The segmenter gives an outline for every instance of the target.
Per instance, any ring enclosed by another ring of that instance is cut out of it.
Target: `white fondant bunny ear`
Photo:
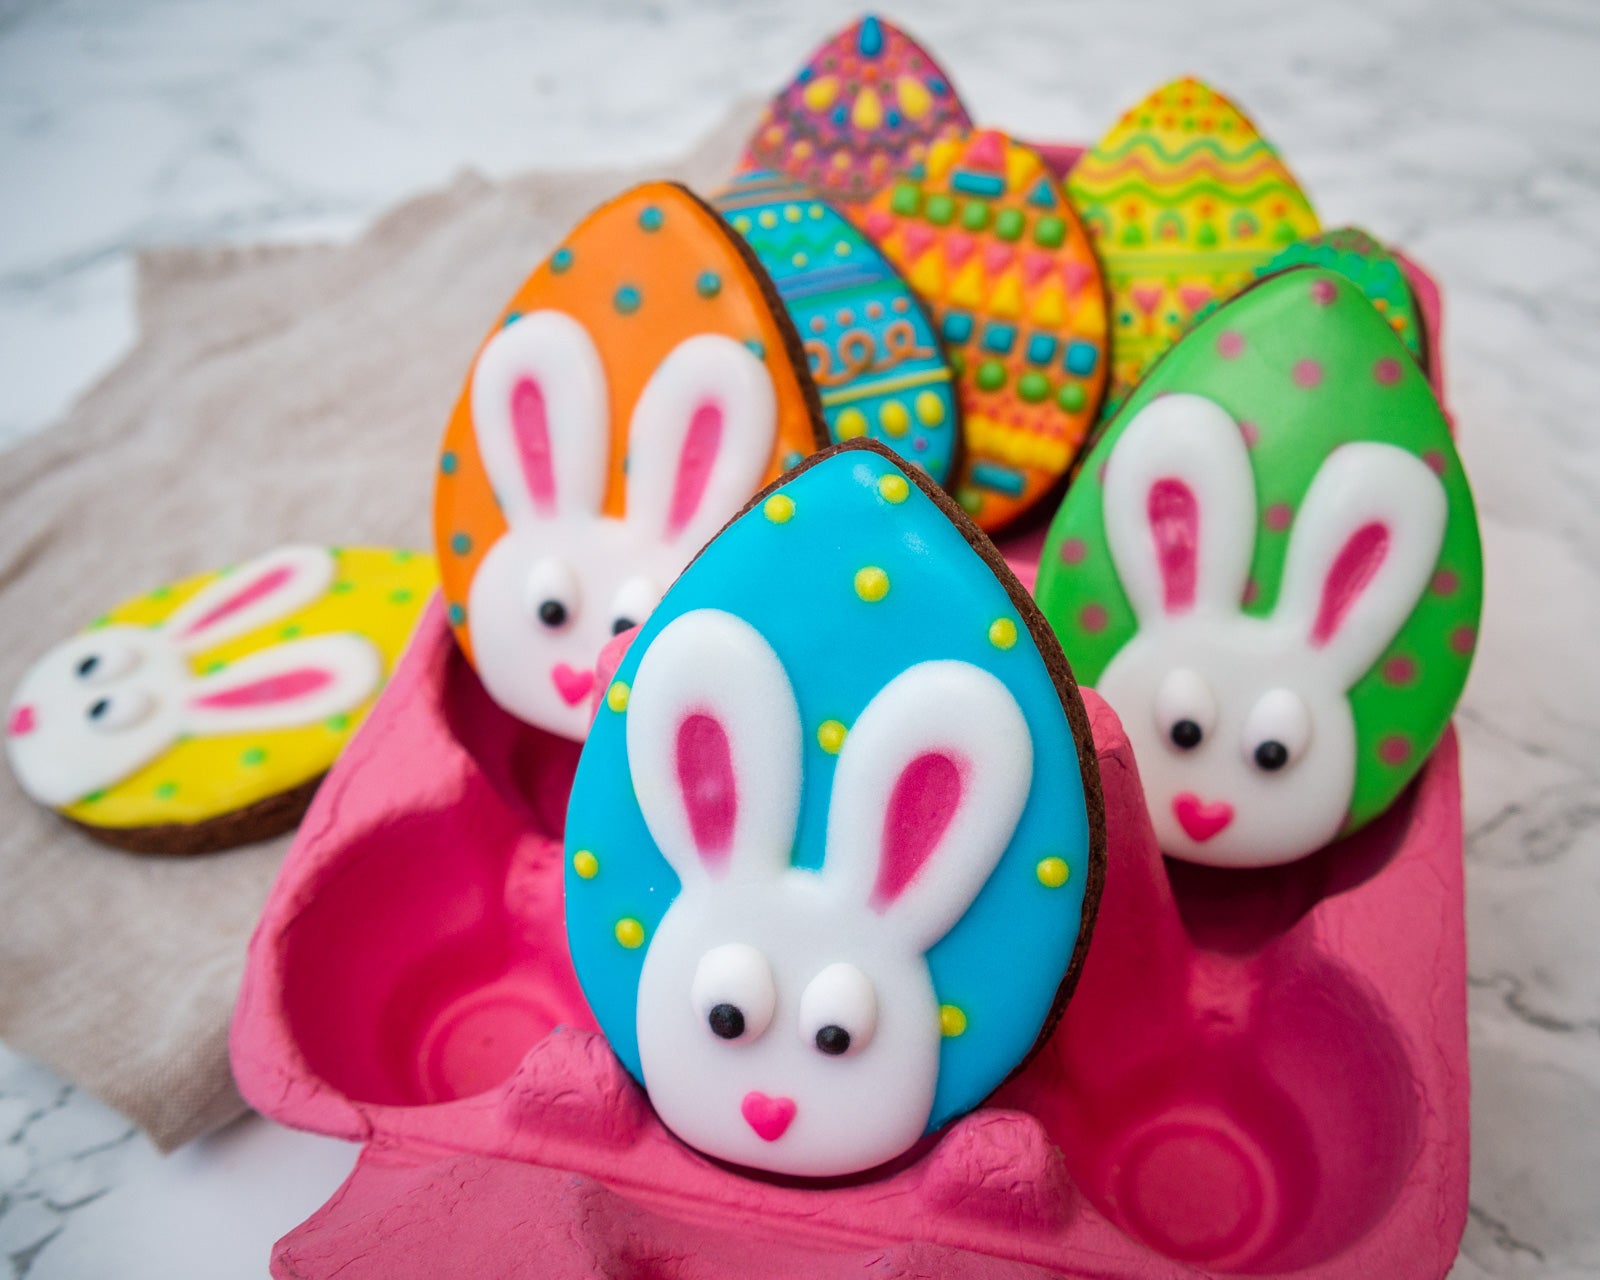
[[[163,633],[182,653],[191,654],[209,649],[307,606],[327,592],[335,576],[335,563],[332,554],[324,547],[298,545],[280,548],[244,563],[204,587],[170,616],[163,626]]]
[[[683,880],[772,878],[788,867],[797,823],[801,776],[800,720],[793,690],[779,658],[759,632],[739,618],[720,610],[700,609],[675,619],[652,641],[637,670],[627,708],[627,752],[634,789],[647,826],[664,856]]]
[[[1026,720],[1014,697],[994,675],[961,661],[928,661],[902,672],[876,695],[850,729],[840,752],[830,802],[823,876],[831,887],[852,901],[864,901],[922,950],[932,947],[959,919],[983,886],[1008,845],[1025,806],[1032,779],[1033,747]]]
[[[374,645],[364,637],[344,632],[295,640],[247,655],[221,671],[195,680],[185,696],[184,730],[199,736],[290,728],[309,724],[353,709],[375,691],[383,675],[383,659]]]
[[[470,404],[479,453],[496,496],[510,525],[599,511],[604,495],[610,448],[607,384],[602,361],[591,336],[581,323],[563,312],[547,310],[526,313],[502,328],[484,347],[471,373]]]
[[[1294,524],[1286,557],[1283,581],[1274,618],[1299,633],[1346,690],[1372,666],[1408,618],[1426,588],[1438,558],[1448,516],[1447,496],[1439,479],[1418,456],[1395,446],[1372,442],[1346,444],[1333,451],[1315,475]]]
[[[1124,429],[1108,459],[1103,490],[1104,518],[1109,550],[1127,595],[1142,625],[1201,608],[1237,610],[1244,589],[1253,548],[1256,513],[1255,487],[1246,446],[1234,419],[1215,402],[1195,394],[1168,394],[1149,403]]]
[[[696,549],[706,543],[759,489],[774,448],[777,431],[777,402],[772,380],[763,362],[739,342],[722,335],[702,334],[685,339],[664,358],[641,393],[630,424],[626,520],[650,539]]]

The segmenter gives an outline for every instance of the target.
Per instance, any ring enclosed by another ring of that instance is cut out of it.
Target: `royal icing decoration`
[[[1096,416],[1106,384],[1106,297],[1098,263],[1082,226],[1041,156],[1000,133],[986,130],[945,137],[931,147],[924,167],[907,172],[860,213],[861,224],[932,308],[957,373],[964,423],[965,454],[952,490],[979,527],[991,532],[1012,524],[1058,489]]]
[[[667,1126],[701,1151],[746,1166],[805,1177],[844,1174],[880,1165],[985,1098],[1034,1047],[1086,942],[1085,902],[1096,902],[1103,847],[1090,744],[1077,742],[1063,704],[1077,705],[1075,690],[1058,686],[1040,646],[1054,642],[1026,621],[1021,587],[1004,585],[942,508],[885,451],[863,442],[827,453],[737,520],[684,573],[630,647],[614,679],[629,690],[623,711],[601,710],[580,762],[568,814],[567,928],[575,967],[600,1026]],[[635,924],[639,946],[621,940],[619,921]]]
[[[588,216],[520,288],[476,358],[445,435],[435,493],[435,532],[449,619],[491,697],[520,720],[581,741],[593,711],[595,659],[612,635],[642,622],[680,569],[759,487],[824,442],[791,327],[722,219],[680,186],[658,182],[635,188]]]
[[[1214,865],[1264,865],[1296,859],[1365,824],[1395,801],[1441,736],[1467,677],[1481,606],[1481,551],[1472,499],[1445,420],[1424,376],[1394,332],[1349,278],[1305,267],[1270,276],[1218,310],[1178,343],[1118,413],[1050,528],[1036,591],[1080,679],[1093,685],[1119,713],[1135,750],[1158,839],[1168,854]]]
[[[1427,338],[1420,309],[1400,261],[1382,243],[1360,228],[1339,228],[1289,246],[1255,272],[1260,277],[1294,266],[1319,266],[1336,272],[1351,280],[1383,316],[1419,364],[1427,365]]]
[[[838,206],[863,202],[905,168],[922,160],[929,144],[947,129],[970,127],[970,121],[949,80],[931,56],[907,34],[882,19],[868,15],[820,47],[789,86],[770,103],[749,144],[739,171],[768,170],[783,172]]]
[[[746,174],[716,199],[715,206],[751,246],[777,288],[802,339],[833,441],[870,436],[924,469],[937,483],[946,481],[960,440],[960,418],[950,370],[931,320],[900,274],[856,227],[798,183],[769,172]]]
[[[407,552],[289,546],[232,568],[168,586],[116,606],[89,629],[54,647],[27,672],[12,698],[5,741],[11,767],[31,798],[93,828],[136,828],[205,822],[309,782],[325,771],[353,732],[411,631],[436,581],[431,557]]]
[[[1110,396],[1119,400],[1207,305],[1228,298],[1251,279],[1252,271],[1290,243],[1315,234],[1320,229],[1311,205],[1273,148],[1227,98],[1194,78],[1185,78],[1165,86],[1125,113],[1105,137],[1073,166],[1066,187],[1095,241],[1111,290],[1114,373]]]

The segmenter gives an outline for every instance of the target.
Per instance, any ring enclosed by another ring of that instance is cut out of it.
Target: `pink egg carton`
[[[1455,736],[1449,733],[1397,806],[1356,835],[1291,866],[1239,872],[1166,862],[1156,848],[1131,751],[1114,713],[1086,690],[1105,794],[1109,848],[1105,892],[1081,981],[1053,1038],[994,1098],[879,1174],[820,1185],[756,1179],[701,1157],[669,1135],[598,1033],[564,947],[561,828],[578,747],[516,723],[491,702],[453,642],[437,599],[376,708],[321,787],[285,862],[253,941],[232,1035],[233,1068],[246,1099],[282,1124],[365,1143],[354,1172],[323,1208],[276,1246],[275,1276],[406,1279],[450,1275],[692,1278],[893,1275],[1146,1279],[1232,1274],[1401,1280],[1443,1277],[1455,1256],[1467,1209],[1468,1105],[1461,807]],[[1439,386],[1439,294],[1428,276],[1406,263],[1427,322],[1433,379]],[[1032,583],[1038,534],[1006,549],[1018,576]],[[1047,147],[1052,164],[1064,171],[1077,149]]]

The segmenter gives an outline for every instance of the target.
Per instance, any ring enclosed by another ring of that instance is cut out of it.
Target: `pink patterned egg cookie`
[[[985,1099],[1047,1036],[1083,961],[1103,874],[1104,836],[1098,773],[1081,702],[1050,631],[991,545],[921,473],[874,442],[831,448],[762,495],[715,540],[672,587],[617,669],[580,762],[568,812],[566,904],[570,950],[588,1002],[612,1046],[672,1132],[706,1154],[754,1169],[816,1178],[880,1166]]]

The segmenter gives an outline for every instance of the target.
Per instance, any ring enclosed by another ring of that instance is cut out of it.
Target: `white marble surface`
[[[1235,94],[1280,145],[1331,225],[1356,220],[1414,252],[1447,286],[1450,391],[1484,517],[1491,585],[1480,658],[1461,718],[1466,759],[1474,1131],[1472,1206],[1457,1278],[1600,1275],[1600,687],[1589,652],[1600,627],[1600,436],[1593,427],[1600,377],[1600,7],[1582,0],[1350,0],[1291,9],[1275,1],[1016,3],[997,26],[970,0],[894,11],[942,56],[978,113],[1019,133],[1084,140],[1159,80],[1193,70]],[[852,0],[780,5],[517,4],[514,0],[391,0],[360,4],[0,0],[0,447],[47,424],[133,342],[132,254],[150,244],[351,236],[388,205],[472,166],[495,176],[542,166],[639,160],[683,149],[737,97],[777,86],[816,39],[851,16]],[[348,1169],[354,1150],[250,1120],[163,1161],[115,1115],[38,1066],[0,1049],[0,1267],[16,1278],[264,1275],[268,1243],[322,1201]]]

